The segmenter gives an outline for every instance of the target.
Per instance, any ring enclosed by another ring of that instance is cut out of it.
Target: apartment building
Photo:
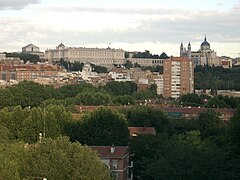
[[[28,64],[16,65],[6,65],[0,64],[0,80],[9,81],[11,80],[24,81],[24,80],[31,81],[38,78],[39,77],[53,77],[57,75],[59,71],[62,71],[61,67],[57,65],[52,65],[48,64],[48,65],[43,64],[35,65]]]
[[[171,57],[171,58],[164,60],[164,69],[163,92],[163,96],[166,97],[179,98],[181,95],[194,92],[194,81],[193,64],[191,60],[190,60],[186,57]]]
[[[92,149],[96,151],[104,164],[109,168],[111,172],[111,176],[112,176],[114,180],[129,180],[133,179],[132,171],[133,163],[133,162],[129,160],[130,156],[129,147],[127,146],[91,146]]]

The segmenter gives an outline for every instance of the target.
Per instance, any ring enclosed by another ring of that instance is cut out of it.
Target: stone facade
[[[120,49],[113,49],[109,48],[109,47],[105,49],[101,48],[95,48],[75,47],[67,47],[63,44],[62,43],[55,49],[49,49],[45,51],[45,59],[46,59],[50,62],[57,62],[63,59],[66,61],[75,62],[73,61],[87,63],[91,63],[96,65],[107,66],[105,67],[121,64],[125,63],[125,54],[124,50]]]
[[[42,51],[41,53],[39,47],[36,46],[32,44],[30,44],[24,47],[22,47],[22,53],[26,53],[30,54],[37,55],[41,58],[44,58],[44,54]]]
[[[215,51],[213,50],[211,50],[210,45],[207,41],[207,38],[205,37],[203,42],[202,42],[199,50],[197,51],[192,51],[191,49],[191,45],[189,41],[188,48],[186,49],[183,45],[183,43],[181,43],[180,48],[180,57],[186,57],[192,60],[194,64],[194,66],[199,65],[207,65],[211,66],[213,65],[217,66],[221,66],[220,59],[217,55]]]

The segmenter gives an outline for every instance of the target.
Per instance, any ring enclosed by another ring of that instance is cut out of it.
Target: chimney
[[[112,154],[113,153],[115,152],[115,148],[114,145],[112,145],[110,150]]]

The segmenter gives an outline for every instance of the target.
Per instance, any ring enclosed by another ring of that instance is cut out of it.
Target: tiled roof
[[[101,158],[122,158],[128,154],[129,153],[129,149],[128,146],[114,146],[115,149],[113,153],[111,153],[111,147],[113,146],[91,146],[92,149],[96,150]]]
[[[237,111],[235,109],[219,108],[206,108],[190,107],[165,107],[161,109],[166,112],[177,112],[191,114],[198,114],[202,112],[206,111],[210,109],[214,110],[216,112],[223,114],[233,114]]]
[[[128,127],[129,131],[130,131],[130,135],[137,134],[150,134],[155,135],[156,133],[155,128],[153,127]]]

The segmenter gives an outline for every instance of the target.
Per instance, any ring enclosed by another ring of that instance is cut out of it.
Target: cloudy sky
[[[198,50],[203,39],[206,34],[212,49],[216,51],[219,56],[226,55],[233,57],[237,57],[240,52],[240,0],[203,0],[199,1],[189,0],[121,0],[118,1],[114,0],[0,0],[0,52],[21,51],[21,47],[26,45],[32,43],[40,47],[41,51],[45,51],[48,48],[54,48],[62,41],[66,46],[83,47],[95,47],[106,48],[111,42],[110,47],[115,48],[120,48],[130,51],[140,51],[149,50],[153,53],[158,54],[165,52],[169,55],[178,56],[180,43],[183,42],[185,46],[190,40],[193,50]]]

